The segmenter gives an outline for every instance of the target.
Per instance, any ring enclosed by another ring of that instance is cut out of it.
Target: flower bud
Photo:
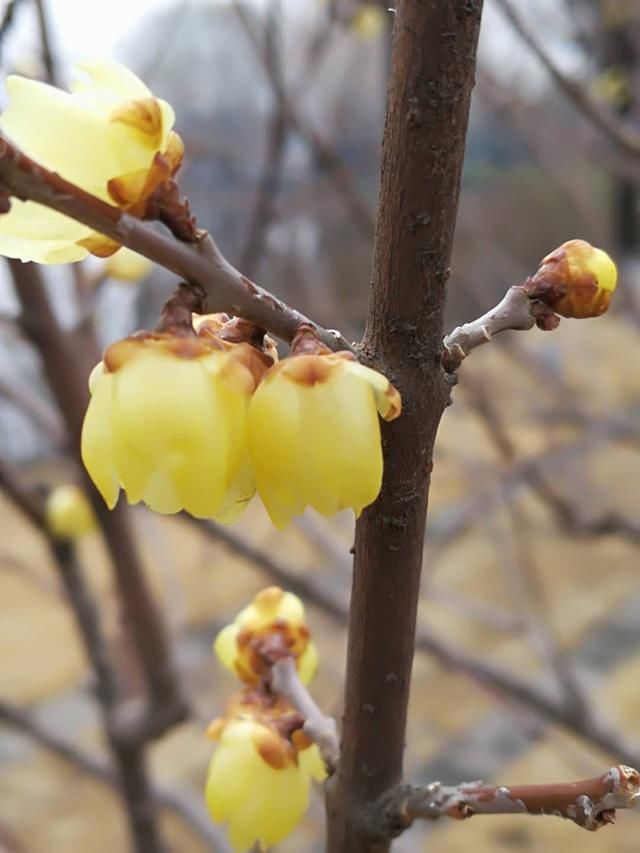
[[[257,381],[254,370],[264,370],[264,363],[254,359],[247,344],[224,347],[221,342],[199,338],[195,335],[148,334],[122,340],[108,347],[102,362],[94,369],[90,381],[92,396],[83,427],[81,447],[83,462],[110,509],[116,504],[120,487],[125,490],[130,504],[142,501],[159,513],[174,513],[183,509],[198,517],[216,518],[218,511],[230,512],[234,498],[228,490],[239,489],[246,505],[246,472],[242,468],[246,455],[246,413],[248,401]]]
[[[66,539],[73,539],[92,531],[96,525],[95,517],[91,507],[83,491],[77,486],[73,484],[66,484],[55,488],[48,495],[45,505],[45,521],[47,528],[53,536]]]
[[[138,216],[143,215],[147,201],[157,188],[177,171],[183,158],[183,143],[173,130],[174,112],[168,103],[155,97],[134,74],[115,62],[94,62],[77,65],[88,77],[87,83],[77,83],[69,93],[35,80],[13,75],[7,79],[8,105],[0,117],[0,129],[32,159],[100,199]],[[13,200],[9,212],[0,215],[0,255],[42,263],[62,263],[80,260],[91,253],[104,258],[118,250],[119,244],[57,212],[30,201]]]
[[[263,694],[243,692],[231,702],[223,718],[216,720],[209,726],[208,735],[218,742],[209,766],[205,795],[208,808],[214,821],[228,824],[229,838],[235,851],[248,851],[256,842],[264,850],[289,835],[303,816],[308,806],[311,779],[323,780],[327,774],[317,747],[299,735],[303,721],[283,699],[267,701]]]
[[[582,240],[575,239],[566,242],[543,259],[537,273],[524,284],[524,288],[531,298],[536,299],[548,306],[556,313],[566,317],[577,318],[586,318],[599,316],[608,309],[617,281],[617,268],[607,253]]]
[[[295,658],[301,682],[308,683],[313,677],[317,667],[317,652],[314,644],[310,641],[310,632],[306,622],[304,605],[298,597],[273,585],[264,589],[255,596],[251,604],[239,613],[234,622],[220,631],[214,643],[214,650],[221,663],[247,684],[256,685],[268,672],[271,664],[279,657],[288,655]]]

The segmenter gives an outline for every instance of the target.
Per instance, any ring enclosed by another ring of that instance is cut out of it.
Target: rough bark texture
[[[440,364],[444,299],[450,260],[483,0],[401,0],[396,5],[373,276],[363,352],[373,365],[384,372],[403,393],[403,415],[384,429],[385,476],[382,491],[376,503],[364,511],[357,525],[340,768],[330,787],[328,801],[329,853],[359,853],[388,850],[389,839],[373,837],[367,825],[366,810],[381,794],[399,781],[401,776],[427,500],[434,439],[449,393]]]

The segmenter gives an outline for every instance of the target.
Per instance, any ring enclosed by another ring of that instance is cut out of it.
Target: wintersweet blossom
[[[113,255],[109,257],[105,264],[104,271],[107,276],[118,281],[135,283],[139,281],[147,275],[151,271],[153,264],[145,257],[125,247],[123,247]]]
[[[122,487],[130,504],[142,501],[159,513],[175,513],[183,508],[196,517],[219,517],[228,520],[241,512],[252,493],[253,482],[247,483],[246,458],[246,414],[248,400],[257,382],[256,372],[265,367],[248,344],[230,345],[225,349],[220,341],[203,339],[194,335],[148,334],[122,340],[110,346],[90,377],[91,400],[83,426],[81,447],[84,464],[109,507],[113,508]]]
[[[536,274],[525,283],[525,289],[542,300],[558,314],[572,318],[586,318],[599,316],[608,310],[617,282],[617,269],[615,263],[606,252],[593,246],[584,240],[574,239],[566,242],[544,258]]]
[[[293,354],[272,367],[266,374],[251,401],[249,412],[249,450],[256,477],[257,489],[275,526],[282,529],[308,505],[324,515],[331,515],[344,508],[352,507],[357,514],[376,499],[381,486],[383,466],[379,419],[392,420],[401,413],[400,395],[383,375],[359,363],[348,352],[334,353],[324,352],[295,354],[295,341]]]
[[[274,699],[248,689],[233,699],[224,716],[214,721],[208,728],[208,736],[217,743],[209,768],[205,793],[208,809],[214,821],[227,824],[230,842],[236,851],[247,851],[256,843],[264,850],[289,835],[301,819],[308,807],[311,779],[322,781],[326,776],[326,771],[317,747],[309,742],[300,728],[302,721],[293,708],[283,699]]]
[[[83,491],[76,484],[65,484],[55,488],[49,493],[45,505],[45,521],[47,528],[53,536],[60,538],[71,539],[79,537],[93,530],[96,525],[96,520],[90,505]]]
[[[265,644],[279,654],[285,653],[295,658],[300,680],[308,684],[314,676],[317,666],[317,649],[310,639],[310,633],[306,621],[304,605],[298,597],[277,587],[273,586],[262,590],[254,598],[250,605],[241,611],[232,623],[221,630],[214,641],[214,650],[221,663],[247,684],[257,684],[269,668],[269,663],[261,655],[261,645]]]
[[[173,130],[174,112],[168,103],[153,96],[149,89],[134,74],[115,62],[88,62],[76,66],[87,78],[75,83],[69,93],[39,81],[16,76],[7,78],[8,105],[0,117],[0,129],[32,159],[100,199],[138,216],[143,215],[146,202],[158,186],[173,175],[180,166],[183,155],[183,142]],[[60,263],[78,261],[90,253],[103,257],[118,251],[118,244],[65,216],[31,201],[24,202],[14,198],[9,212],[0,216],[0,255],[42,263]]]

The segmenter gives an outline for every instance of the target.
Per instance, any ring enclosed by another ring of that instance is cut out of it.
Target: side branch
[[[184,243],[171,236],[159,232],[152,226],[104,202],[33,161],[0,133],[0,188],[24,201],[31,200],[66,215],[163,266],[177,275],[201,286],[206,292],[211,310],[222,311],[241,316],[286,341],[291,341],[300,323],[309,323],[323,342],[333,350],[351,349],[349,343],[337,333],[320,328],[306,317],[254,283],[231,265],[223,255],[211,237],[205,231],[196,245]]]
[[[596,778],[567,783],[503,786],[488,786],[479,782],[465,783],[455,786],[445,786],[438,782],[419,787],[400,785],[378,802],[377,813],[372,810],[372,832],[385,837],[396,837],[417,819],[436,820],[444,816],[459,820],[478,815],[515,814],[552,815],[564,818],[591,832],[616,821],[616,809],[631,809],[640,806],[640,774],[636,769],[618,764]]]
[[[545,331],[555,330],[560,322],[560,318],[547,305],[531,296],[523,286],[513,286],[507,292],[501,301],[491,310],[475,320],[456,328],[444,338],[443,345],[442,365],[447,373],[454,373],[472,350],[490,341],[498,333],[509,330],[528,330],[536,326]]]
[[[513,29],[536,57],[548,73],[558,88],[565,94],[590,122],[625,154],[634,158],[640,157],[640,135],[620,122],[609,112],[601,108],[593,99],[585,88],[578,82],[565,75],[545,49],[542,42],[530,31],[511,0],[494,0]]]
[[[302,731],[317,745],[330,775],[337,769],[339,755],[339,743],[336,723],[333,718],[325,716],[299,678],[294,658],[285,657],[275,663],[271,669],[271,679],[270,686],[273,691],[287,699],[306,720]]]

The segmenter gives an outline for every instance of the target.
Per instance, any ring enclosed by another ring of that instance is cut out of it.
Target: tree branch
[[[543,328],[555,328],[559,322],[559,318],[549,309],[539,303],[534,303],[521,286],[514,286],[509,289],[498,305],[479,318],[456,328],[445,337],[443,344],[444,350],[442,358],[443,367],[449,373],[453,373],[472,350],[490,341],[498,333],[509,330],[530,330],[534,325],[547,324]]]
[[[84,479],[84,486],[93,506],[108,547],[127,627],[135,639],[152,700],[146,722],[139,722],[147,740],[156,726],[158,735],[170,725],[185,718],[186,709],[173,666],[168,639],[161,615],[149,588],[129,524],[126,508],[121,502],[114,511],[109,511],[84,470],[79,457],[80,439],[82,424],[88,401],[86,378],[92,366],[84,362],[82,351],[69,345],[50,306],[40,275],[35,265],[9,261],[16,288],[16,294],[22,306],[21,324],[40,354],[44,371],[66,425],[71,445]]]
[[[120,777],[105,758],[83,750],[38,721],[33,715],[4,699],[0,698],[0,722],[12,727],[60,759],[84,773],[119,791]],[[192,798],[180,790],[163,786],[154,786],[152,793],[157,805],[174,813],[216,853],[232,853],[222,834],[211,821],[207,813],[195,804]]]
[[[120,692],[117,674],[111,664],[98,610],[84,578],[72,542],[52,538],[47,530],[42,499],[28,490],[10,467],[2,462],[0,466],[0,486],[11,500],[45,536],[51,557],[67,596],[69,605],[73,613],[85,653],[92,667],[96,680],[96,694],[100,707],[107,739],[117,767],[120,784],[119,790],[125,806],[135,848],[138,853],[162,853],[164,848],[158,828],[144,760],[144,746],[124,738],[116,722],[120,699]]]
[[[325,330],[257,285],[233,267],[222,254],[211,237],[204,234],[197,245],[182,242],[95,197],[31,160],[5,137],[0,134],[0,182],[10,193],[23,200],[31,200],[64,214],[82,223],[163,266],[177,275],[201,286],[206,292],[210,309],[240,315],[286,341],[291,341],[300,323],[309,323],[323,342],[333,350],[351,349],[350,344],[337,333]]]
[[[588,120],[624,153],[634,158],[640,157],[640,135],[627,127],[613,115],[599,107],[582,85],[564,74],[543,46],[542,42],[535,36],[527,26],[511,0],[493,0],[514,30],[541,63],[559,89],[563,92]]]
[[[324,715],[299,677],[295,660],[291,657],[284,657],[272,665],[270,673],[270,686],[273,692],[285,697],[290,703],[306,720],[302,731],[317,745],[330,775],[334,772],[338,764],[339,756],[339,743],[336,723],[334,719]]]
[[[356,525],[355,554],[348,643],[345,709],[339,770],[328,784],[329,853],[368,853],[373,849],[360,820],[361,812],[401,779],[430,471],[434,439],[449,393],[440,362],[444,300],[451,254],[482,5],[481,0],[461,3],[401,0],[396,4],[371,294],[363,351],[372,364],[392,380],[403,396],[403,415],[383,428],[384,480],[378,500],[364,510]]]
[[[564,818],[591,832],[615,822],[616,809],[634,809],[640,805],[640,773],[633,768],[617,764],[600,777],[568,783],[536,784],[505,786],[484,785],[480,782],[465,783],[455,786],[445,786],[438,782],[419,787],[401,785],[382,798],[370,815],[371,825],[370,832],[383,838],[393,838],[400,834],[417,819],[434,820],[445,817],[461,820],[477,815],[516,814],[553,815]]]

